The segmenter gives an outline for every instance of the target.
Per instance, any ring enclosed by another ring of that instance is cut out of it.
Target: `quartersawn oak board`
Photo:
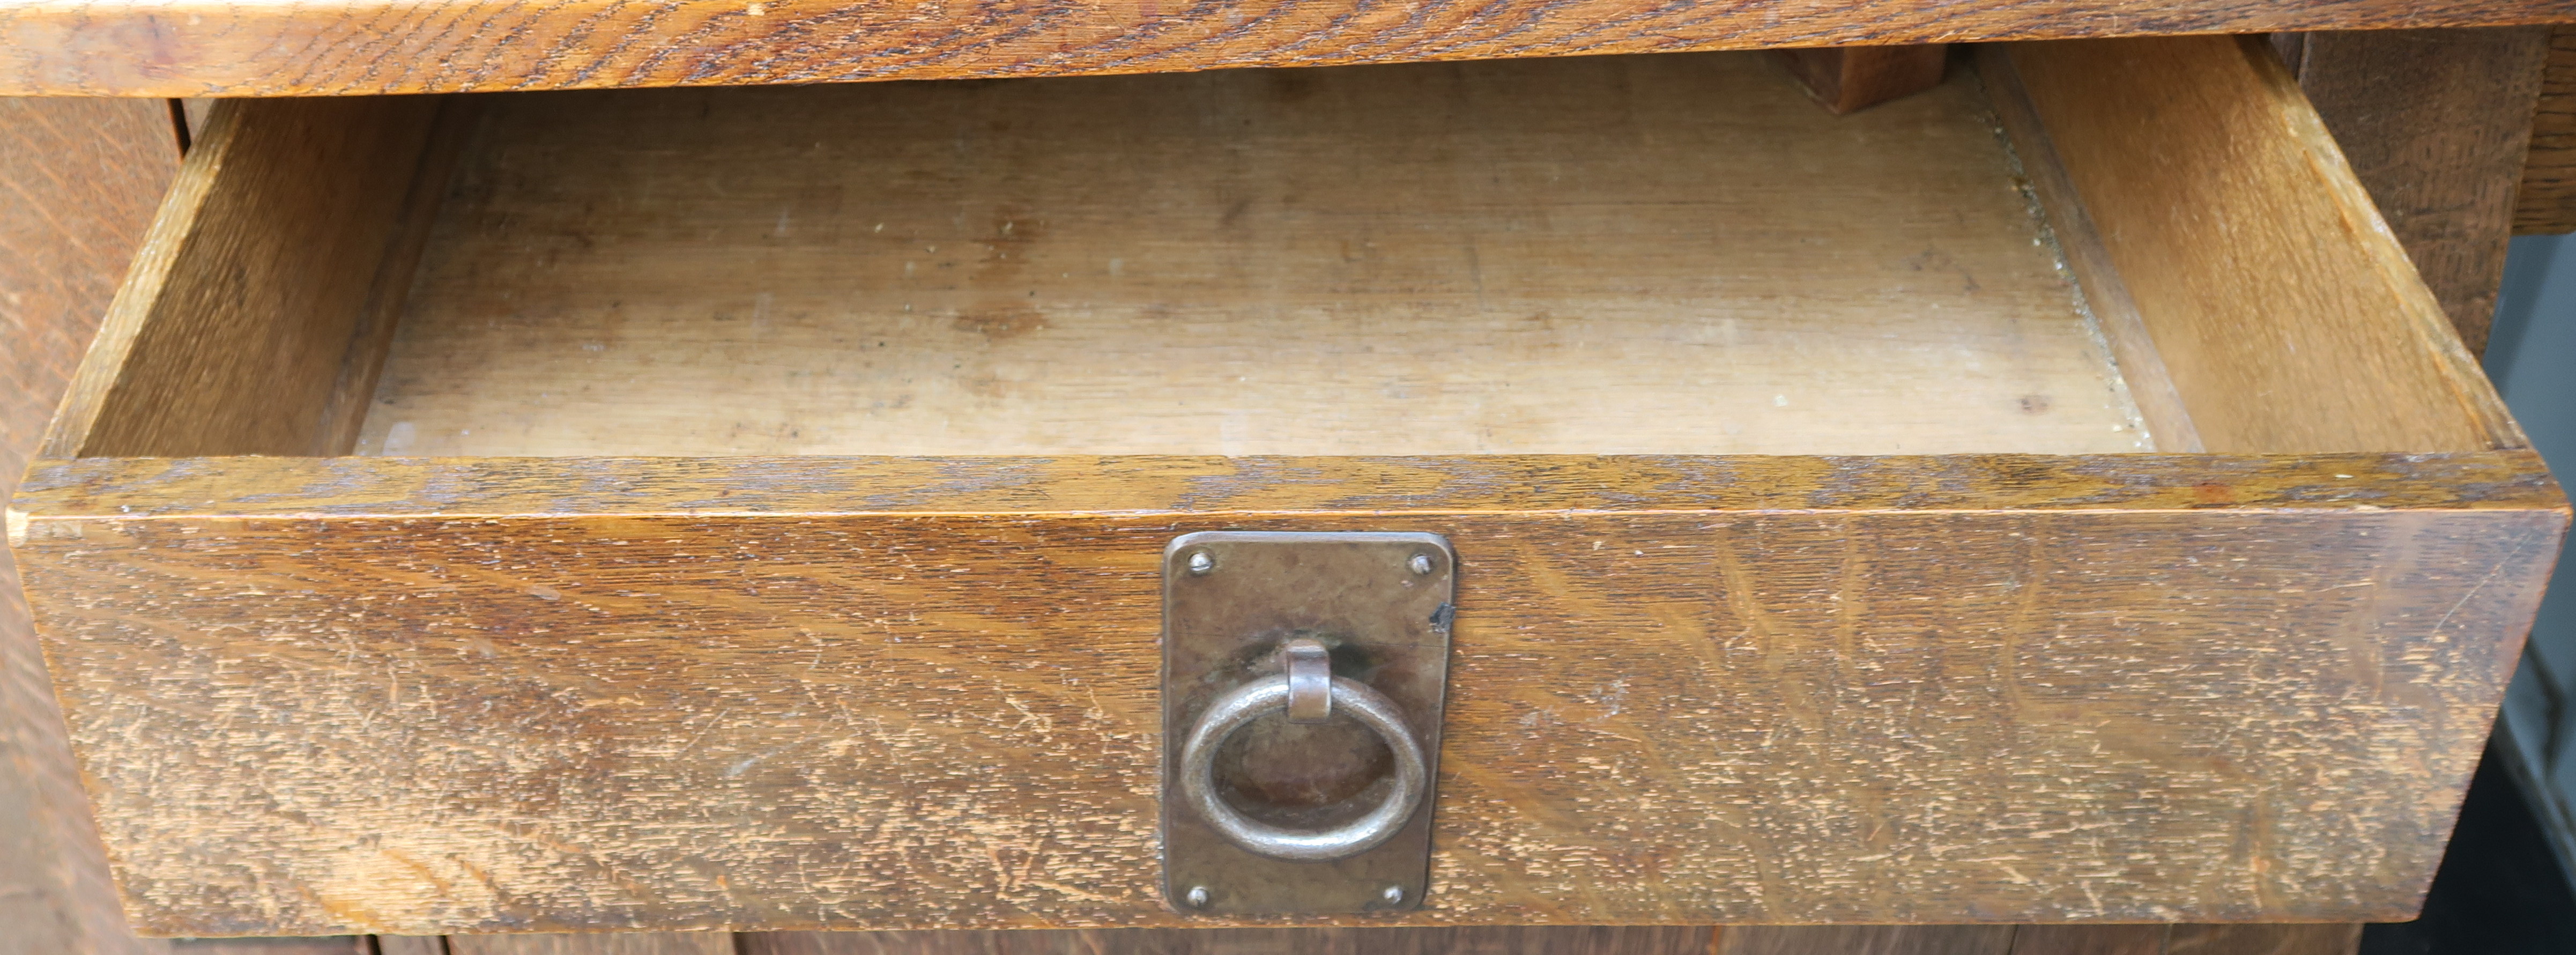
[[[1969,2],[1858,0],[1662,5],[1627,0],[1538,0],[1369,4],[1338,0],[1250,0],[1196,5],[1133,0],[1078,4],[851,4],[841,0],[649,0],[645,2],[476,0],[422,6],[367,0],[250,5],[204,0],[36,0],[0,11],[0,95],[286,96],[1028,76],[1776,47],[2490,25],[2576,20],[2568,0],[2344,0],[2329,5],[2246,0],[1973,0]]]
[[[1762,55],[1707,55],[761,90],[623,91],[491,98],[433,228],[356,451],[390,455],[1853,453],[2121,452],[2155,448],[2044,232],[1973,75],[1855,116],[1828,115]]]
[[[246,460],[225,465],[111,459],[54,464],[28,482],[21,552],[78,745],[123,756],[88,764],[108,844],[156,848],[123,857],[122,885],[153,929],[170,932],[773,927],[1184,925],[1154,894],[1157,556],[1171,535],[1199,529],[1402,529],[1446,533],[1464,555],[1429,905],[1414,923],[1990,921],[2403,917],[2433,869],[2517,642],[2493,638],[2530,614],[2565,517],[2526,452],[2444,456],[2326,456],[2250,466],[2245,458],[1623,459],[1060,461],[753,459]]]
[[[2038,201],[2119,240],[2069,243],[2125,287],[2118,353],[2164,358],[2162,418],[2182,417],[2214,455],[1131,457],[368,458],[187,456],[344,453],[343,412],[385,355],[381,303],[433,298],[444,245],[423,202],[453,153],[470,197],[478,161],[515,141],[458,132],[458,105],[287,99],[217,108],[8,520],[129,906],[167,933],[1178,925],[1152,896],[1154,556],[1172,533],[1225,527],[1442,531],[1466,556],[1430,908],[1410,921],[1492,924],[2402,918],[2421,896],[2568,513],[2287,73],[2259,46],[2211,38],[2016,47],[2016,142],[2057,164]],[[335,210],[251,198],[299,180],[304,188],[405,193]],[[685,190],[601,197],[668,204],[667,230],[731,222]],[[630,378],[694,357],[671,342],[618,357]],[[714,406],[757,391],[675,375]],[[1086,290],[1062,267],[1023,290]],[[329,295],[271,277],[331,271]],[[1181,184],[1227,181],[1203,165],[1166,172]],[[709,251],[755,247],[706,229]]]

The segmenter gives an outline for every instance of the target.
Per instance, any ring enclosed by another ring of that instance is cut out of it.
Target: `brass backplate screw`
[[[1188,569],[1193,574],[1203,575],[1211,571],[1215,565],[1212,555],[1205,551],[1199,551],[1191,554],[1187,562]]]

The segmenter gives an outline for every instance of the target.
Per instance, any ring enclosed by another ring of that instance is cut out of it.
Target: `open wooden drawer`
[[[1173,535],[1217,528],[1445,533],[1462,560],[1428,899],[1396,923],[2348,920],[2409,918],[2432,872],[2567,520],[2567,510],[2291,82],[2258,46],[2208,37],[2016,46],[1921,97],[1837,119],[1748,53],[1073,79],[225,103],[193,154],[8,520],[120,886],[139,925],[167,934],[1202,924],[1167,910],[1156,888],[1158,555]]]

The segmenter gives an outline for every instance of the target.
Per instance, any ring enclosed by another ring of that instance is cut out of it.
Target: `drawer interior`
[[[2519,447],[2522,441],[2287,76],[2250,46],[2148,46],[2117,70],[2044,47],[1957,64],[1940,88],[1851,116],[1826,115],[1761,53],[1720,53],[1051,79],[234,102],[213,117],[47,446],[52,457],[278,454],[407,456],[1811,454],[2442,451]]]
[[[1761,54],[1727,53],[1065,79],[486,97],[433,225],[356,450],[384,455],[1797,453],[2118,452],[2153,448],[1970,70],[1928,94],[1846,118],[1827,115]]]

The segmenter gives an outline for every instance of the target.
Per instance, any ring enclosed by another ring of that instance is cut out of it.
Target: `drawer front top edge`
[[[1049,514],[1607,512],[1842,510],[1964,511],[2169,510],[2567,510],[2566,499],[2535,451],[2506,450],[2448,454],[2196,455],[1968,455],[1913,457],[1668,456],[1643,457],[1554,455],[1397,458],[1249,457],[868,458],[864,457],[593,458],[100,458],[37,462],[9,507],[12,544],[41,522],[181,516],[363,518],[579,515]]]

